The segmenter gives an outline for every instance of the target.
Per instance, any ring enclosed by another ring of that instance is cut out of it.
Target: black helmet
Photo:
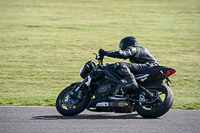
[[[136,38],[137,37],[130,36],[126,36],[128,37],[124,37],[120,42],[119,45],[119,49],[124,50],[128,47],[130,46],[137,47],[138,46],[138,42]]]

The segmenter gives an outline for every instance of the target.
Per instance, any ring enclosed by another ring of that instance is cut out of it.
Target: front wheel
[[[172,90],[167,86],[163,84],[162,85],[158,85],[148,89],[151,92],[153,92],[153,90],[156,90],[160,93],[156,93],[159,94],[159,98],[153,103],[149,104],[150,103],[136,102],[135,104],[135,108],[139,115],[140,115],[145,118],[154,118],[159,117],[165,114],[171,107],[173,103],[174,98]],[[148,101],[148,99],[146,99],[141,95],[143,95],[142,91],[139,95],[140,95],[139,101],[143,100],[144,101]]]
[[[90,95],[88,89],[86,85],[83,86],[78,92],[72,93],[73,87],[78,85],[78,83],[75,83],[66,88],[61,92],[57,98],[56,103],[56,108],[59,113],[65,116],[73,116],[78,114],[82,112],[87,106],[90,100]]]

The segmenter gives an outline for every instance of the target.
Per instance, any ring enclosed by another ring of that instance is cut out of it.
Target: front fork
[[[74,92],[76,92],[88,81],[88,77],[86,77],[79,85],[74,87],[72,92],[76,91]]]
[[[82,93],[83,92],[79,91],[84,85],[87,81],[88,79],[88,77],[86,77],[82,82],[74,86],[72,90],[69,95],[71,97],[72,97],[76,96],[77,98],[77,99],[81,100]]]
[[[88,80],[88,86],[89,86],[91,81],[90,74],[88,74],[88,75],[79,85],[74,87],[73,89],[73,93],[74,91],[77,92]],[[98,65],[92,70],[94,71],[98,69],[98,68],[104,66],[102,65]]]

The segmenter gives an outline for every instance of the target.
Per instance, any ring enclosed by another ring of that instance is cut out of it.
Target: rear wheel
[[[174,98],[172,90],[167,86],[163,84],[161,85],[153,87],[155,88],[151,88],[148,90],[154,94],[154,95],[158,95],[159,94],[158,98],[155,102],[151,103],[144,103],[144,101],[148,101],[149,99],[145,97],[144,93],[141,90],[141,93],[139,95],[139,101],[141,102],[136,102],[135,104],[135,108],[139,115],[146,118],[154,118],[159,117],[165,114],[171,107],[173,103]],[[155,91],[156,89],[159,93],[156,94]]]
[[[90,97],[88,89],[86,85],[81,89],[77,92],[76,93],[72,93],[72,91],[73,87],[77,85],[79,83],[76,83],[66,88],[61,92],[57,98],[56,103],[56,108],[59,113],[65,116],[73,116],[78,114],[82,112],[87,106],[90,100]]]

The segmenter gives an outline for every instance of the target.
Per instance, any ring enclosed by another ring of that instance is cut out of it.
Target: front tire
[[[85,110],[90,100],[90,95],[88,89],[86,85],[82,86],[84,87],[78,91],[77,94],[71,94],[73,87],[78,85],[78,83],[75,83],[66,88],[61,92],[57,98],[56,103],[56,108],[59,113],[65,116],[73,116],[78,114]],[[81,97],[78,97],[78,93],[81,93]]]
[[[168,112],[171,107],[173,103],[174,98],[172,90],[167,86],[164,84],[160,85],[159,85],[152,87],[154,88],[149,88],[149,91],[151,91],[151,89],[157,90],[160,94],[159,95],[160,99],[154,103],[150,105],[144,104],[143,104],[140,102],[136,102],[135,105],[136,110],[138,113],[140,115],[145,118],[154,118],[159,117],[163,115]],[[162,99],[162,95],[164,95],[163,97]]]

